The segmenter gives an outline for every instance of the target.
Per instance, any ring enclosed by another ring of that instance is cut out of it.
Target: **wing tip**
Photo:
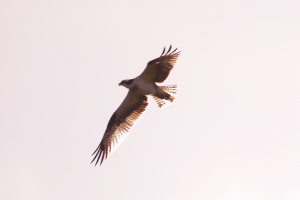
[[[176,48],[172,51],[171,52],[172,46],[172,44],[171,44],[168,50],[168,52],[167,50],[165,54],[166,47],[165,49],[165,46],[161,55],[161,57],[167,55],[180,55],[181,51],[175,52],[179,49],[177,48]]]
[[[105,157],[106,152],[101,149],[100,144],[91,156],[93,156],[95,153],[95,155],[93,159],[90,164],[92,164],[95,160],[95,166],[97,165],[101,157],[100,165],[100,167],[104,159],[102,158],[106,157],[105,159],[107,158],[107,154]]]

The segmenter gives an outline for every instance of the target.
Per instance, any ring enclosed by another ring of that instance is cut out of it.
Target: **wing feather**
[[[120,106],[115,112],[110,119],[103,137],[99,145],[92,155],[95,155],[91,163],[95,161],[95,167],[100,160],[100,166],[105,159],[107,159],[108,155],[112,153],[112,152],[124,139],[137,121],[145,110],[148,104],[147,100],[147,96],[137,94],[130,90],[129,90],[128,94]]]
[[[180,54],[180,52],[176,52],[177,48],[171,52],[172,46],[171,44],[167,52],[165,54],[165,47],[161,56],[149,62],[148,63],[145,69],[139,77],[146,80],[152,80],[150,81],[161,83],[165,81],[169,75],[171,70],[172,70],[175,65]]]
[[[165,46],[161,55],[162,56],[163,55],[165,51]]]

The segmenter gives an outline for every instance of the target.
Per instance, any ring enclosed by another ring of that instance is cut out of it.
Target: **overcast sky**
[[[300,1],[261,0],[167,1],[131,1],[75,0],[32,1],[2,0],[0,5],[0,157],[0,199],[35,200],[71,199],[134,200],[148,199],[199,200],[300,200],[300,17]],[[159,56],[164,47],[171,44],[182,52],[178,62],[165,84],[179,84],[179,94],[177,100],[168,107],[159,109],[151,99],[148,109],[123,142],[100,167],[91,165],[91,155],[101,140],[110,117],[126,96],[127,88],[117,86],[121,80],[137,77],[144,69],[147,62]]]

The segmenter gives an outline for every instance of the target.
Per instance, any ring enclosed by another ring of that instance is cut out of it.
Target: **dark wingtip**
[[[101,154],[103,158],[102,152],[103,154],[102,150],[99,155],[96,157],[98,157],[96,161],[95,166],[97,165],[101,156]],[[101,166],[102,161],[100,164]]]
[[[100,147],[100,144],[96,149],[91,156],[92,156],[97,152]]]
[[[98,152],[94,157],[90,164],[92,164],[95,160],[97,158]],[[95,167],[97,163],[98,162],[96,162]]]
[[[165,51],[165,46],[161,55],[162,56],[163,55]]]
[[[171,44],[167,52],[165,53],[168,54],[172,48],[172,46]]]
[[[94,152],[93,151],[92,157],[94,154],[94,157],[90,164],[92,164],[95,160],[96,162],[95,163],[95,167],[97,165],[102,154],[102,152],[100,148],[100,144]],[[100,167],[102,163],[101,161],[100,165]]]
[[[176,48],[175,50],[170,53],[171,54],[173,54],[175,52],[177,52],[175,51],[179,48]]]

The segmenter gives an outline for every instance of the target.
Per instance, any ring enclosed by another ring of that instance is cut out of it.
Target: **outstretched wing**
[[[176,52],[177,48],[171,52],[172,46],[171,44],[169,49],[165,54],[165,47],[160,57],[157,58],[149,62],[148,63],[146,68],[145,69],[139,77],[142,79],[149,80],[160,83],[164,82],[169,75],[170,71],[172,70],[175,65],[180,54],[180,52]]]
[[[140,95],[130,90],[122,103],[119,107],[114,113],[108,123],[107,128],[101,142],[95,151],[92,155],[95,154],[94,158],[91,163],[96,160],[95,167],[100,160],[100,166],[105,158],[106,160],[108,156],[114,149],[122,142],[141,115],[145,110],[148,104],[147,100],[147,96]]]

